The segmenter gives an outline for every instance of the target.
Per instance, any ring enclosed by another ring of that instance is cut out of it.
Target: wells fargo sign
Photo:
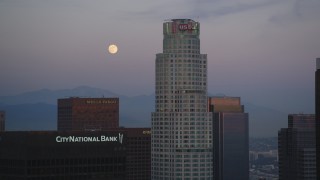
[[[116,100],[87,100],[86,103],[89,104],[116,104],[119,102]]]

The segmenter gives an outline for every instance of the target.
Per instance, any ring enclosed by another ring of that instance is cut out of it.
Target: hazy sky
[[[208,54],[208,91],[213,94],[222,93],[231,96],[240,96],[243,101],[274,108],[289,113],[297,113],[301,112],[314,113],[314,83],[315,59],[320,56],[320,0],[163,0],[159,1],[143,0],[119,0],[115,1],[95,0],[0,0],[0,96],[13,95],[18,93],[46,88],[53,90],[62,89],[68,89],[83,85],[106,89],[121,94],[132,96],[154,93],[155,53],[162,53],[162,24],[166,19],[181,18],[190,18],[200,22],[201,53]],[[118,45],[120,51],[115,55],[108,54],[106,50],[109,43],[114,43]]]

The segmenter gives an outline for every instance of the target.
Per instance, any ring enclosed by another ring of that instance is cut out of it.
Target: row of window
[[[175,99],[190,100],[191,103],[198,103],[200,102],[205,104],[207,103],[206,99],[207,99],[205,95],[202,94],[206,91],[200,90],[174,90],[176,91],[171,91],[172,94],[177,94],[175,95],[158,95],[157,93],[156,98],[157,99]],[[196,93],[197,94],[194,94],[192,93]],[[190,93],[191,93],[191,94],[187,94]]]
[[[168,65],[169,63],[172,64],[172,63],[179,64],[179,63],[182,64],[192,63],[195,64],[207,64],[206,55],[202,54],[199,54],[198,57],[199,58],[201,59],[178,59],[180,58],[174,59],[176,58],[172,59],[158,59],[156,62],[156,64],[157,66],[162,64],[164,65]],[[170,57],[174,57],[174,55],[172,54],[166,54],[162,56],[169,58]]]
[[[161,121],[162,119],[160,118],[164,118],[164,120],[167,120],[172,121],[177,119],[173,117],[187,117],[191,119],[189,120],[194,120],[196,119],[192,117],[197,117],[196,121],[197,120],[201,120],[198,118],[202,118],[202,120],[206,120],[206,116],[207,118],[209,114],[212,114],[210,113],[208,114],[207,112],[201,113],[175,113],[171,112],[173,113],[154,113],[152,114],[154,118],[157,117],[159,117]],[[186,120],[188,119],[183,119]],[[191,95],[190,97],[192,97]]]
[[[174,81],[173,80],[169,83],[170,82],[166,82],[170,85],[160,85],[162,86],[158,85],[156,86],[156,90],[160,91],[163,90],[180,89],[179,88],[186,85],[192,85],[200,87],[197,89],[203,89],[203,86],[206,86],[206,82],[205,80],[201,81],[200,80],[196,80],[197,79],[196,77],[194,78],[195,80],[186,81],[183,81],[182,78],[184,77],[176,77],[177,80]],[[180,78],[181,78],[182,79],[181,80],[178,80]]]
[[[186,39],[188,38],[179,39],[173,38],[175,39],[164,39],[164,42],[162,43],[167,44],[189,44],[200,45],[200,40],[198,38]]]
[[[189,154],[170,154],[172,155],[164,154],[152,154],[152,157],[161,158],[169,159],[170,156],[171,158],[171,162],[175,162],[175,159],[178,158],[201,158],[199,159],[207,158],[211,158],[212,154],[211,151],[207,151],[207,153],[202,153],[198,154],[200,153],[193,154],[187,153]],[[200,151],[203,152],[205,151]],[[197,160],[196,162],[198,162]]]
[[[157,81],[165,83],[167,81],[171,81],[176,80],[174,81],[181,80],[189,81],[196,80],[201,80],[205,81],[207,76],[205,71],[201,72],[203,71],[200,69],[188,71],[183,69],[180,70],[176,69],[175,71],[172,70],[170,74],[164,69],[161,71],[157,71],[156,76],[156,83],[159,82]],[[175,73],[173,73],[174,71]]]
[[[207,109],[207,106],[206,105],[201,103],[197,103],[187,104],[179,102],[171,102],[167,100],[157,100],[156,103],[156,107],[172,107],[174,109],[180,108],[178,109],[182,111],[184,110],[189,111],[194,111],[191,109]]]
[[[179,126],[179,125],[174,127],[168,126],[154,126],[152,130],[153,130],[153,135],[157,135],[157,130],[161,130],[161,131],[165,130],[169,130],[166,132],[170,133],[169,129],[170,130],[173,132],[176,131],[176,133],[177,135],[179,131],[178,130],[190,133],[190,134],[194,133],[195,135],[196,131],[198,133],[204,132],[206,130],[211,130],[211,123],[209,124],[208,122],[208,124],[204,126],[198,125],[200,126]],[[154,136],[153,136],[151,137],[156,137]],[[204,131],[201,131],[202,130]]]
[[[211,143],[197,144],[191,144],[183,143],[185,144],[179,143],[178,142],[175,146],[175,148],[209,148],[213,147],[211,145]],[[164,152],[167,153],[172,152],[172,149],[166,148],[158,149],[160,148],[152,148],[152,152],[159,152],[157,153],[161,152],[160,153]],[[171,141],[170,143],[172,143]]]
[[[175,177],[174,180],[212,180],[212,177]],[[168,177],[159,177],[156,175],[157,176],[152,176],[152,179],[157,180],[166,180],[171,179],[171,177],[170,178],[168,174]],[[172,176],[174,175],[170,175]]]
[[[178,50],[179,48],[180,52],[179,50],[180,53],[184,53],[189,52],[186,50],[190,49],[195,50],[200,50],[200,46],[196,45],[180,45],[168,44],[164,44],[163,47],[164,52],[166,50],[172,50],[176,49]],[[200,51],[199,51],[193,51],[191,52],[200,53]],[[183,49],[185,50],[183,51],[181,51],[182,48]],[[178,51],[173,51],[173,52],[177,52]]]
[[[179,53],[181,54],[168,53],[166,54],[160,53],[156,55],[156,66],[163,64],[163,65],[174,64],[172,63],[177,64],[181,63],[185,64],[189,63],[198,64],[207,64],[207,54],[187,54]]]
[[[156,122],[153,122],[152,125],[154,126],[163,125],[172,127],[172,126],[176,125],[176,126],[180,125],[182,128],[182,125],[187,126],[191,125],[192,126],[201,126],[199,125],[206,126],[211,125],[211,122],[210,121],[206,121],[206,118],[200,118],[196,119],[199,121],[195,122],[185,122],[189,120],[189,118],[184,118],[184,121],[183,118],[179,118],[180,122],[166,122],[168,121],[161,122],[165,119],[163,118],[159,118],[160,121]],[[165,118],[166,121],[169,118]]]
[[[180,94],[182,93],[175,93],[178,92],[173,86],[169,87],[171,89],[164,89],[162,90],[156,89],[156,95],[158,96],[167,95],[171,95]],[[204,89],[203,87],[199,86],[196,87],[192,86],[182,86],[178,88],[181,89],[187,89],[187,88],[189,89],[193,87],[194,90],[199,90],[199,91]],[[198,99],[203,99],[203,100],[207,98],[198,97],[200,98],[195,98]],[[205,94],[197,94],[201,96],[205,96]],[[182,97],[184,98],[179,98],[182,99],[190,99],[187,97],[188,98],[184,97]],[[176,99],[178,98],[171,97],[171,99]]]
[[[212,175],[211,168],[206,168],[205,170],[198,172],[200,171],[186,171],[188,170],[183,171],[182,169],[180,170],[179,168],[175,168],[171,170],[174,172],[174,176],[177,177],[183,177],[183,180],[187,180],[186,179],[187,176],[189,180],[193,176],[197,178],[192,178],[192,180],[196,179],[199,180],[205,179],[205,177],[210,177]],[[165,175],[169,176],[170,172],[170,170],[166,171],[167,168],[153,168],[155,169],[151,172],[153,173],[152,176],[158,176],[156,175],[167,176]],[[156,170],[159,169],[159,171]],[[162,169],[164,170],[161,170]]]
[[[160,136],[165,135],[175,135],[173,134],[179,135],[179,134],[184,136],[185,135],[197,135],[195,134],[199,135],[195,137],[195,138],[199,138],[198,136],[201,135],[202,135],[210,134],[211,130],[211,127],[205,128],[200,127],[202,126],[197,126],[200,128],[192,128],[190,132],[189,130],[191,129],[185,126],[181,128],[175,127],[172,128],[168,127],[157,127],[153,128],[153,132],[152,138],[157,138],[155,137],[163,138]],[[194,131],[195,129],[200,130],[209,130],[207,131]],[[180,129],[180,131],[177,131],[177,129]],[[211,126],[210,124],[209,126]],[[206,125],[205,127],[207,127]]]

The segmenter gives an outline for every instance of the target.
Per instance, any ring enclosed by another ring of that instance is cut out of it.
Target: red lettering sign
[[[191,24],[179,24],[179,30],[183,30],[181,31],[188,30],[192,30],[193,29]]]

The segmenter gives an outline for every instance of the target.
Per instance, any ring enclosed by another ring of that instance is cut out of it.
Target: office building
[[[166,179],[185,180],[212,180],[212,115],[208,112],[207,105],[207,54],[200,54],[200,23],[189,19],[172,19],[163,23],[163,52],[156,55],[155,90],[155,112],[152,113],[152,138],[151,155],[152,160],[151,177],[152,180],[162,180]]]
[[[279,180],[292,180],[309,179],[316,180],[316,165],[315,132],[315,115],[311,114],[289,114],[288,117],[288,128],[282,128],[278,133],[278,144],[279,166]]]
[[[67,98],[67,99],[58,99],[58,131],[68,132],[71,131],[93,132],[97,131],[99,132],[120,130],[126,134],[127,143],[125,147],[126,149],[126,164],[124,173],[126,174],[125,179],[128,180],[150,180],[151,176],[151,128],[119,128],[119,98]]]
[[[5,130],[5,111],[0,111],[0,132],[6,131]]]
[[[150,128],[122,128],[106,131],[97,131],[93,132],[83,131],[72,131],[67,132],[55,131],[6,132],[0,133],[0,180],[82,180],[98,180],[102,179],[123,180],[150,180],[151,176],[151,141]]]
[[[214,148],[213,157],[213,165],[214,167],[213,172],[215,180],[249,180],[249,137],[248,113],[244,113],[244,107],[245,106],[241,105],[240,97],[209,97],[208,100],[208,106],[210,111],[213,112],[213,150]]]
[[[317,165],[317,169],[318,175],[317,173],[318,180],[320,180],[320,58],[317,58],[316,60],[316,64],[315,81],[315,104],[316,126],[316,149]]]
[[[127,150],[126,161],[126,180],[150,180],[151,178],[151,129],[149,128],[124,128],[127,133],[127,142],[126,146]]]
[[[85,98],[71,97],[73,98],[58,99],[58,131],[103,131],[112,129],[119,128],[119,98]]]
[[[6,132],[0,133],[0,179],[5,180],[91,180],[110,179],[125,180],[126,173],[126,146],[127,140],[124,132],[119,131],[109,132],[61,132],[31,131],[29,132]]]

